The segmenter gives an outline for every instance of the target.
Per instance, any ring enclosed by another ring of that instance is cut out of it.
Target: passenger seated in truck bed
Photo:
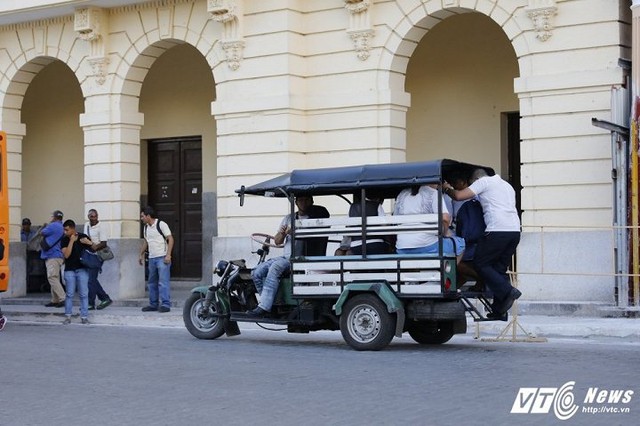
[[[425,214],[438,214],[438,190],[429,185],[415,186],[402,190],[396,199],[394,215]],[[422,231],[418,232],[402,232],[397,234],[396,251],[400,254],[438,254],[439,249],[438,242],[438,236],[435,232]],[[448,255],[455,255],[460,259],[465,247],[464,239],[449,234],[450,216],[443,198],[441,204],[443,210],[441,216],[446,234],[443,240],[443,254]]]
[[[342,240],[340,247],[336,250],[335,255],[362,255],[362,238],[357,236],[345,236]],[[386,236],[373,236],[366,241],[366,254],[385,254],[391,251],[390,244]],[[373,216],[384,216],[385,213],[380,200],[365,199],[365,215],[370,217]],[[362,217],[362,207],[360,195],[354,195],[354,199],[349,209],[348,217]]]

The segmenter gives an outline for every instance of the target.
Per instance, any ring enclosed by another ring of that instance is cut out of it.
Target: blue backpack
[[[458,210],[456,218],[456,235],[463,238],[466,243],[466,248],[464,253],[463,260],[472,259],[475,251],[475,247],[477,243],[484,234],[486,227],[484,220],[483,210],[480,202],[475,198],[464,203]]]

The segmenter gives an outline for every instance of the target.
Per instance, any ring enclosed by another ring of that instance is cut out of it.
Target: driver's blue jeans
[[[279,287],[280,278],[290,270],[290,264],[288,259],[284,257],[276,257],[268,260],[258,265],[252,272],[252,278],[257,290],[260,295],[260,302],[258,306],[264,310],[270,312]]]

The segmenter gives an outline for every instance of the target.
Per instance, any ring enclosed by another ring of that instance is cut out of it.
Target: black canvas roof
[[[387,196],[393,196],[401,189],[409,186],[436,183],[446,180],[449,175],[460,173],[468,177],[475,168],[485,168],[491,176],[496,173],[491,168],[445,159],[421,162],[381,164],[373,164],[332,168],[310,169],[298,169],[291,172],[260,183],[236,190],[237,193],[280,197],[303,194],[318,195],[354,192],[363,188],[368,189],[374,189],[382,195]]]

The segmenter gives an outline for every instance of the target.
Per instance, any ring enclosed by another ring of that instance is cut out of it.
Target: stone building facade
[[[250,200],[240,209],[234,190],[297,168],[449,158],[489,165],[519,188],[524,233],[517,259],[525,299],[614,303],[611,159],[611,134],[591,125],[591,117],[612,120],[612,91],[625,85],[626,73],[618,59],[631,57],[631,1],[615,0],[88,0],[83,2],[34,0],[27,6],[0,6],[0,128],[8,133],[12,231],[16,236],[22,216],[41,224],[55,208],[82,224],[89,208],[96,208],[107,225],[118,257],[105,266],[107,291],[117,298],[139,296],[144,292],[144,273],[136,262],[140,240],[139,207],[152,202],[179,238],[177,277],[209,283],[213,258],[249,250],[248,233],[273,231],[286,208],[280,201]],[[16,275],[10,295],[23,295],[25,288]]]

